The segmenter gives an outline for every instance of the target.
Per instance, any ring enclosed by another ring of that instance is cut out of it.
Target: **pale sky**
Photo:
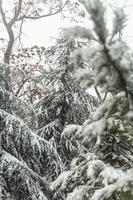
[[[65,20],[61,19],[60,14],[58,14],[53,16],[44,18],[39,20],[33,21],[26,21],[28,22],[23,25],[23,31],[24,35],[22,37],[22,42],[24,45],[24,47],[27,47],[35,45],[44,46],[45,46],[49,45],[52,41],[51,37],[57,36],[58,31],[59,33],[59,28],[63,27],[67,27],[69,24],[68,20],[64,19]],[[125,28],[124,35],[128,43],[132,48],[133,46],[133,2],[132,0],[125,0],[125,1],[127,5],[132,5],[132,6],[127,6],[126,9],[125,9],[128,16],[127,27]],[[121,6],[124,1],[124,0],[104,0],[104,2],[106,1],[107,3],[110,2],[114,5],[112,6]],[[1,33],[1,38],[2,36],[2,31]]]
[[[23,30],[24,34],[22,39],[24,40],[25,46],[39,45],[41,46],[45,45],[49,45],[51,42],[51,37],[57,36],[57,34],[59,30],[59,28],[64,27],[64,22],[66,26],[66,22],[65,22],[61,19],[60,15],[54,15],[56,16],[51,16],[46,18],[34,21],[30,21],[25,24],[24,23]]]
[[[24,25],[23,30],[24,34],[23,38],[22,38],[24,42],[24,46],[41,45],[39,46],[47,45],[51,43],[51,37],[57,36],[58,31],[59,33],[59,28],[64,27],[65,27],[70,23],[66,20],[61,19],[60,15],[58,14],[56,15],[39,20],[33,21],[29,21],[25,24]],[[124,35],[128,43],[133,48],[133,1],[131,0],[127,0],[126,2],[127,6],[125,10],[128,17],[127,25],[124,32]],[[122,5],[123,0],[112,0],[112,4],[117,6]],[[108,2],[111,0],[109,0],[105,0]],[[132,5],[132,6],[130,6],[128,5]]]

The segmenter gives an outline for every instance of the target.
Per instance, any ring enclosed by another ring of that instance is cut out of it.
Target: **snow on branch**
[[[80,71],[80,75],[78,76],[86,86],[98,86],[102,88],[102,90],[106,92],[109,91],[124,91],[127,97],[129,105],[129,111],[133,111],[133,102],[132,79],[132,73],[133,73],[131,52],[129,48],[126,43],[122,39],[122,37],[117,37],[117,33],[121,31],[124,26],[126,18],[123,10],[119,9],[117,11],[112,9],[115,17],[114,21],[111,36],[108,30],[107,25],[105,18],[106,9],[104,6],[102,1],[98,0],[81,0],[81,2],[90,16],[90,18],[93,24],[93,28],[91,30],[92,34],[94,32],[96,36],[97,40],[96,39],[94,44],[93,39],[91,39],[92,42],[89,47],[82,47],[81,49],[77,49],[73,57],[75,64],[82,62],[88,62],[89,69],[82,72]],[[88,30],[84,28],[80,27],[80,31],[78,32],[84,33],[84,37],[88,40],[87,34],[89,34]],[[70,35],[74,36],[73,35],[70,30]],[[75,26],[75,33],[77,29]],[[83,77],[85,79],[83,82]]]
[[[1,199],[5,199],[5,198],[13,200],[14,199],[22,199],[22,195],[23,197],[23,199],[28,199],[30,196],[30,199],[34,200],[38,199],[39,200],[47,200],[50,198],[49,195],[49,185],[46,180],[37,174],[29,168],[28,168],[27,164],[22,161],[20,161],[16,158],[11,155],[5,151],[2,151],[0,157],[0,170],[1,174],[0,179],[4,180],[3,181],[3,186],[0,190],[0,197]]]
[[[89,154],[85,154],[81,155],[73,160],[70,171],[67,171],[61,174],[50,186],[51,190],[55,190],[63,192],[65,196],[67,190],[67,194],[65,198],[68,200],[83,200],[86,198],[94,200],[101,200],[110,198],[113,195],[111,194],[115,194],[119,193],[119,195],[124,194],[120,192],[124,192],[126,194],[127,191],[130,191],[129,197],[131,194],[133,185],[132,170],[130,170],[126,172],[116,168],[114,168],[97,159],[95,155],[88,153]]]
[[[49,180],[53,179],[59,175],[63,168],[63,164],[62,163],[59,155],[56,150],[52,147],[52,145],[44,139],[38,136],[29,129],[20,119],[13,116],[13,115],[9,114],[2,110],[0,110],[0,116],[1,124],[3,128],[0,135],[2,148],[4,149],[12,155],[21,160],[27,163],[27,165],[37,173],[48,178]]]
[[[88,29],[84,27],[79,26],[75,26],[74,28],[72,27],[63,31],[66,33],[64,35],[66,39],[67,37],[68,41],[68,42],[72,41],[76,38],[79,38],[91,40],[95,39],[91,31]]]
[[[103,200],[111,197],[113,194],[118,193],[124,192],[125,193],[129,191],[129,195],[128,193],[127,198],[131,198],[133,186],[133,170],[131,169],[125,173],[124,172],[120,174],[118,179],[116,179],[117,181],[112,184],[110,184],[103,188],[96,191],[92,197],[91,200]],[[114,174],[110,174],[112,178],[113,175]],[[117,173],[116,175],[114,173],[115,177],[117,174],[118,177]],[[126,194],[125,197],[126,199]]]

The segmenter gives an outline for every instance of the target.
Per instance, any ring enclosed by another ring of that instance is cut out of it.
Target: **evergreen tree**
[[[86,148],[77,140],[64,134],[63,130],[66,125],[71,123],[76,124],[81,124],[88,118],[90,114],[100,103],[97,99],[82,90],[78,84],[73,80],[72,75],[69,69],[66,69],[67,63],[65,63],[61,70],[58,66],[57,69],[50,71],[44,76],[48,86],[52,89],[51,93],[45,96],[32,106],[15,96],[13,91],[6,91],[6,82],[5,75],[6,65],[1,64],[1,86],[0,95],[1,99],[0,104],[0,135],[1,163],[0,167],[1,173],[1,199],[29,199],[57,199],[57,197],[61,198],[62,194],[58,193],[57,196],[53,195],[49,187],[49,183],[56,179],[63,170],[69,168],[71,160],[78,152],[86,152]],[[68,55],[65,51],[62,59],[69,59]],[[10,181],[14,183],[14,186],[10,185]],[[52,82],[51,86],[49,86],[48,82]]]
[[[82,47],[74,52],[74,60],[80,67],[80,63],[84,62],[88,62],[89,69],[85,68],[77,72],[76,76],[79,81],[81,81],[83,86],[93,85],[103,89],[107,93],[111,91],[114,95],[104,101],[88,118],[82,125],[70,125],[63,131],[66,135],[71,136],[75,135],[75,138],[80,141],[82,145],[86,147],[87,152],[81,154],[74,158],[71,164],[71,168],[67,171],[63,172],[51,185],[51,190],[55,191],[55,196],[62,193],[62,197],[59,199],[75,200],[79,200],[92,199],[90,200],[118,199],[122,200],[127,199],[132,199],[133,179],[133,149],[132,126],[132,59],[127,45],[123,42],[121,37],[118,37],[124,26],[125,20],[125,15],[122,9],[114,10],[113,26],[112,31],[108,30],[106,21],[105,19],[106,9],[100,0],[81,0],[87,14],[93,24],[93,29],[91,30],[86,27],[78,27],[70,28],[66,34],[69,40],[72,38],[77,37],[91,41],[89,47]]]
[[[25,123],[24,120],[25,118],[25,122],[34,111],[25,103],[13,96],[13,94],[5,89],[5,82],[4,75],[5,65],[1,65],[1,70],[3,69],[0,80],[1,84],[0,89],[0,197],[2,200],[7,199],[15,199],[13,200],[22,199],[51,199],[49,189],[48,182],[53,180],[58,177],[58,176],[63,169],[63,165],[59,155],[52,145],[47,141],[41,137],[37,136]]]
[[[66,135],[63,131],[66,125],[71,124],[77,124],[81,125],[90,115],[90,113],[94,111],[101,103],[98,99],[89,94],[83,90],[80,86],[74,79],[73,75],[75,70],[75,66],[72,62],[70,56],[73,50],[82,45],[82,43],[73,41],[69,44],[63,34],[61,34],[62,37],[56,40],[56,45],[47,50],[46,54],[48,58],[47,62],[56,69],[51,69],[44,75],[46,84],[49,89],[50,93],[42,98],[38,102],[34,104],[34,107],[36,115],[36,119],[37,125],[36,123],[37,134],[44,138],[52,143],[52,144],[57,150],[61,157],[66,168],[70,168],[69,167],[70,162],[75,155],[81,151],[85,152],[86,148],[77,140],[73,133],[73,138]]]

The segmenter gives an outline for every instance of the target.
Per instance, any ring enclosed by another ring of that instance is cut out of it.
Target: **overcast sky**
[[[59,30],[64,24],[65,22],[61,19],[60,15],[54,15],[56,16],[51,16],[46,18],[34,21],[30,21],[25,24],[24,23],[23,30],[24,34],[23,36],[23,40],[26,46],[31,46],[35,44],[36,45],[41,45],[41,46],[50,44],[52,41],[51,42],[51,37],[56,37]]]
[[[23,43],[25,47],[27,47],[35,45],[45,46],[49,45],[52,41],[51,37],[56,37],[58,32],[59,32],[59,28],[63,27],[67,27],[68,23],[69,24],[68,20],[63,20],[59,14],[53,16],[44,18],[39,20],[33,21],[26,21],[28,22],[24,24],[23,29],[24,34],[22,38],[22,43]],[[125,10],[127,15],[128,15],[127,25],[124,32],[124,35],[128,43],[132,48],[133,46],[133,2],[132,0],[104,0],[104,2],[106,1],[107,3],[111,2],[113,5],[114,6],[122,6],[124,1],[125,3],[126,1],[126,8],[124,7]],[[1,34],[2,36],[2,31]]]
[[[23,28],[24,35],[23,36],[24,45],[27,46],[38,45],[45,46],[51,43],[52,41],[51,37],[55,37],[59,31],[59,28],[64,27],[65,27],[69,24],[68,21],[64,20],[62,20],[59,14],[57,15],[38,20],[32,22],[30,21],[25,24]],[[127,16],[128,14],[128,19],[126,29],[125,27],[124,35],[130,46],[133,47],[133,4],[132,0],[127,0],[126,3],[127,5],[125,9]],[[110,2],[114,2],[112,4],[117,6],[121,6],[124,1],[122,0],[113,0]],[[111,0],[107,0],[108,3]]]

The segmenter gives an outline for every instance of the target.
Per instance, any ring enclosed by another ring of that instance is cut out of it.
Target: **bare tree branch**
[[[21,11],[22,5],[22,0],[19,0],[18,4],[18,8],[15,9],[15,12],[13,18],[8,22],[7,22],[5,14],[2,7],[2,0],[0,2],[0,10],[2,18],[2,20],[4,24],[8,34],[9,39],[8,43],[4,56],[4,62],[8,64],[10,63],[10,56],[12,52],[12,49],[14,44],[15,36],[14,38],[14,33],[12,29],[12,28],[18,17]]]
[[[18,17],[21,11],[22,5],[22,0],[19,0],[18,4],[18,8],[15,8],[15,10],[14,17],[8,22],[7,23],[6,16],[3,9],[2,4],[2,2],[4,1],[0,0],[0,11],[3,23],[5,27],[8,34],[9,39],[4,55],[4,63],[9,64],[10,62],[10,58],[12,51],[15,39],[14,33],[12,28]],[[9,67],[5,70],[6,84],[6,89],[9,91],[11,91],[10,82],[10,71]]]
[[[0,0],[0,10],[2,18],[2,20],[5,26],[7,26],[8,23],[7,22],[5,16],[5,14],[2,7],[2,0]]]
[[[30,19],[35,20],[43,18],[50,16],[56,15],[57,14],[63,10],[63,9],[69,1],[70,0],[67,0],[61,8],[60,8],[56,11],[55,12],[42,15],[38,16],[32,16],[24,15],[17,19],[17,21],[24,19]]]
[[[36,16],[28,16],[29,6],[23,14],[22,9],[23,0],[18,0],[18,5],[14,7],[14,12],[13,17],[9,20],[7,20],[7,17],[4,11],[3,5],[3,0],[0,0],[0,12],[2,19],[4,25],[8,34],[9,39],[7,45],[4,55],[4,63],[9,64],[10,62],[10,58],[15,41],[15,37],[13,29],[13,25],[14,26],[16,22],[21,21],[22,21],[21,25],[20,26],[20,32],[18,37],[20,38],[20,36],[22,32],[22,25],[24,20],[28,19],[32,19],[34,20],[42,18],[49,16],[55,15],[62,11],[62,10],[69,1],[70,0],[66,0],[66,1],[62,7],[61,7],[56,11],[52,13],[53,12],[44,15]],[[10,72],[10,68],[9,67],[6,71],[6,77],[8,85],[7,90],[9,90],[10,86],[10,75],[9,77]]]
[[[101,96],[99,92],[97,87],[95,85],[94,87],[95,91],[98,97],[101,102],[103,101]]]
[[[11,27],[13,24],[14,24],[19,16],[20,12],[21,14],[22,6],[22,1],[24,0],[19,0],[18,5],[18,9],[17,7],[15,8],[14,17],[11,19],[9,23]]]

